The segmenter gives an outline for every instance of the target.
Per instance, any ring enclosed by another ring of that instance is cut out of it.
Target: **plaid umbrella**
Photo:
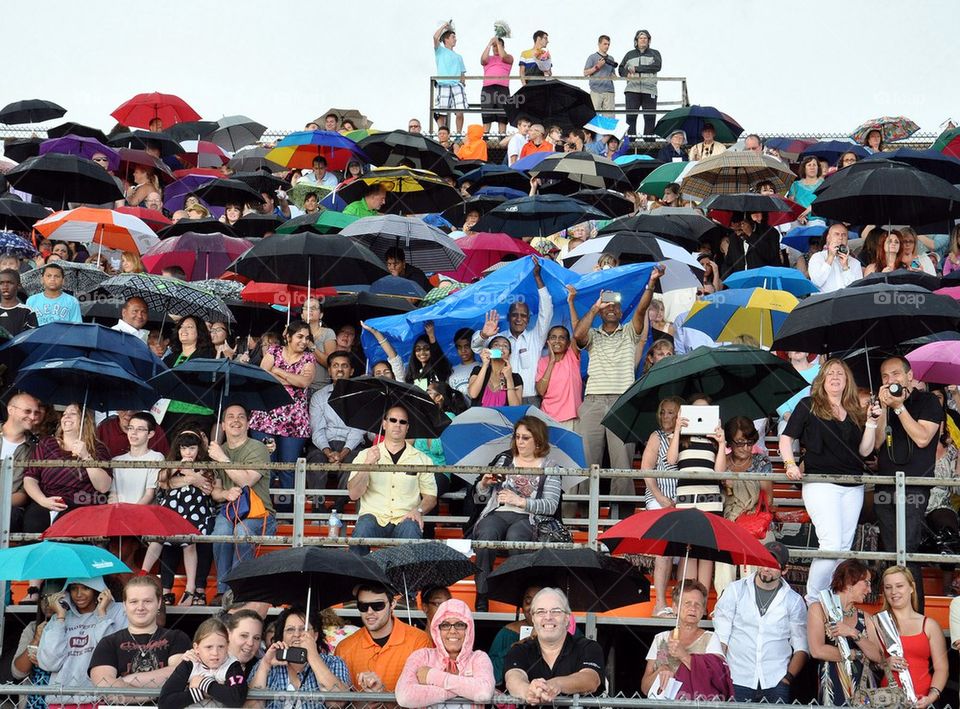
[[[919,126],[911,120],[903,116],[884,116],[866,121],[855,130],[851,136],[857,143],[864,144],[869,133],[874,130],[880,131],[883,142],[890,142],[904,139],[911,136],[920,130]]]
[[[729,151],[721,154],[709,157],[696,163],[685,176],[681,185],[682,193],[702,200],[712,194],[723,194],[747,192],[759,181],[768,180],[772,182],[777,193],[784,195],[796,177],[785,164],[772,157],[751,152]]]
[[[20,258],[28,258],[37,254],[37,250],[23,238],[14,233],[7,231],[0,231],[0,254],[9,255],[14,255]]]
[[[55,262],[64,269],[64,279],[63,290],[74,294],[87,293],[97,288],[109,276],[94,264],[84,264],[60,260]],[[42,267],[25,272],[21,274],[21,287],[29,294],[39,293],[43,290],[42,281]]]
[[[240,282],[215,278],[193,281],[191,285],[202,290],[208,291],[225,300],[232,299],[238,299],[244,286]]]
[[[530,175],[536,177],[560,179],[561,183],[566,183],[572,186],[571,193],[583,188],[604,188],[622,190],[631,190],[632,186],[626,177],[621,167],[610,160],[587,152],[582,151],[547,156],[535,169],[529,171]]]
[[[380,258],[385,259],[388,250],[395,247],[403,248],[408,263],[426,272],[449,271],[456,269],[467,257],[454,240],[436,228],[415,217],[402,217],[394,215],[385,215],[380,217],[368,217],[360,219],[344,228],[340,233],[364,244]]]
[[[436,287],[427,292],[425,296],[421,299],[421,307],[435,304],[449,295],[466,287],[467,284],[452,280],[444,280]]]
[[[379,566],[396,589],[409,597],[415,592],[428,588],[438,586],[447,587],[477,572],[477,567],[463,554],[439,542],[425,542],[386,547],[372,553],[368,558]]]
[[[111,295],[126,300],[135,296],[143,299],[147,304],[149,310],[179,316],[195,315],[207,321],[222,320],[231,322],[235,319],[222,299],[211,293],[185,282],[147,274],[132,273],[114,276],[105,280],[99,285]]]

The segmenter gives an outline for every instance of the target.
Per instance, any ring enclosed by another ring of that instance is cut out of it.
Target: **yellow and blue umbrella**
[[[691,310],[683,326],[699,330],[718,342],[728,342],[741,335],[753,336],[762,346],[770,346],[779,327],[798,303],[797,298],[789,292],[759,288],[746,289],[728,289],[710,295],[696,302]]]
[[[766,266],[735,272],[722,281],[726,287],[732,289],[746,289],[755,288],[772,289],[786,291],[798,297],[802,297],[819,292],[818,288],[797,270],[792,268]]]

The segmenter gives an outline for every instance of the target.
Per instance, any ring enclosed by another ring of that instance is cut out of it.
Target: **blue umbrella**
[[[902,148],[895,151],[878,153],[867,157],[865,161],[886,160],[893,160],[911,165],[924,172],[938,176],[953,184],[960,183],[960,160],[954,157],[935,150],[914,150]]]
[[[0,550],[0,581],[15,581],[37,579],[74,578],[86,578],[121,573],[129,573],[130,569],[118,558],[105,549],[91,545],[45,541],[35,544],[15,547]]]
[[[188,174],[166,186],[163,191],[164,207],[171,212],[183,209],[187,195],[197,191],[201,187],[211,182],[216,178],[210,175],[198,174]],[[222,208],[213,206],[203,200],[199,201],[212,211],[215,209],[222,212]]]
[[[800,159],[809,156],[825,159],[831,164],[835,164],[843,153],[847,152],[851,152],[857,155],[861,159],[868,157],[871,154],[862,146],[847,140],[832,140],[819,142],[812,145],[801,153]]]
[[[147,410],[160,398],[154,389],[113,362],[93,360],[83,357],[48,359],[21,367],[13,383],[14,388],[24,390],[46,403],[64,405],[82,401],[84,406],[98,411],[123,410]]]
[[[820,291],[817,287],[794,268],[768,267],[750,269],[732,274],[723,281],[724,285],[731,289],[762,288],[787,291],[799,298]]]
[[[445,230],[449,232],[455,229],[454,225],[450,222],[440,213],[429,213],[431,214],[426,214],[421,217],[422,221],[429,225],[439,229]]]
[[[536,152],[518,160],[510,167],[515,171],[526,171],[537,167],[546,158],[554,155],[554,152]]]
[[[337,190],[334,191],[325,196],[320,202],[320,207],[337,212],[343,212],[347,205],[347,203],[338,196]]]
[[[527,196],[528,192],[506,187],[496,187],[491,186],[487,187],[483,187],[473,193],[472,197],[502,198],[509,200]]]
[[[787,246],[791,247],[805,254],[809,247],[810,239],[816,237],[823,237],[827,229],[825,225],[821,224],[811,224],[813,225],[795,227],[788,232],[781,239],[781,244]]]
[[[14,255],[20,258],[29,258],[37,254],[37,250],[27,241],[15,233],[8,231],[0,231],[0,254],[10,255]]]
[[[385,276],[375,281],[369,287],[365,289],[374,294],[421,298],[427,293],[420,285],[408,279],[395,276]]]
[[[565,468],[585,468],[585,457],[582,436],[563,427],[536,407],[530,406],[509,407],[473,407],[453,419],[441,435],[441,439],[447,463],[451,465],[488,465],[498,454],[510,449],[514,425],[522,416],[533,416],[541,419],[547,424],[549,441],[551,445],[549,456]],[[562,484],[565,489],[569,489],[586,478],[581,475],[565,475]],[[463,475],[471,483],[476,475]]]
[[[457,180],[458,187],[466,182],[470,182],[472,194],[481,187],[508,187],[520,190],[525,194],[529,191],[528,178],[516,169],[503,165],[495,165],[485,164],[466,173]]]

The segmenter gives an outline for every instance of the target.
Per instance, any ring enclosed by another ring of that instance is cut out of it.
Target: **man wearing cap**
[[[692,147],[689,153],[689,161],[698,161],[711,156],[718,155],[726,151],[726,147],[722,144],[715,141],[716,131],[714,127],[711,123],[705,123],[701,131],[702,142],[697,144]]]
[[[781,542],[769,542],[766,547],[779,564],[779,568],[760,567],[756,572],[729,585],[717,601],[714,611],[714,630],[724,648],[733,679],[736,702],[792,703],[791,685],[807,660],[806,607],[802,597],[789,586],[781,576],[789,560],[789,550]]]

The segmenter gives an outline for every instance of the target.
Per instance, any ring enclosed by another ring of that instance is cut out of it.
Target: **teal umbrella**
[[[37,544],[21,546],[0,550],[0,581],[17,581],[35,579],[70,578],[86,578],[121,573],[129,573],[130,569],[118,558],[106,550],[92,545],[44,541]]]
[[[680,182],[685,171],[693,167],[697,163],[691,162],[669,162],[661,165],[648,174],[638,186],[636,191],[662,199],[665,188],[668,184]]]

